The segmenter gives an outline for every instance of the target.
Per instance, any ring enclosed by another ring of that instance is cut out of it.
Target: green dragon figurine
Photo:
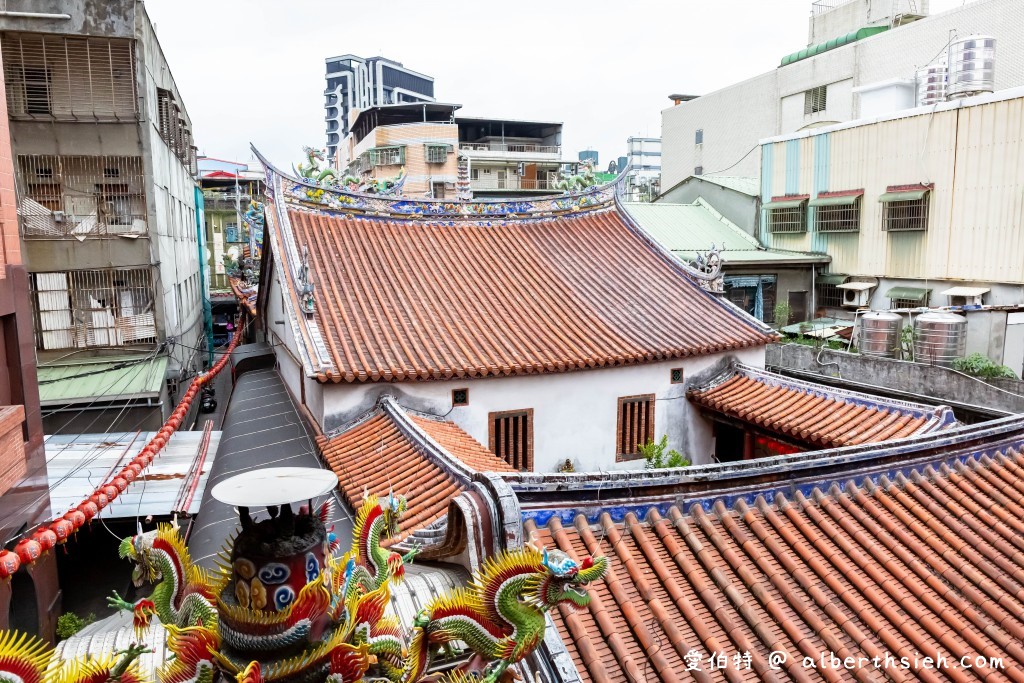
[[[561,550],[542,551],[527,547],[521,550],[503,553],[491,558],[474,574],[468,587],[459,589],[436,600],[421,614],[406,672],[406,682],[415,681],[430,665],[430,653],[439,646],[462,640],[477,654],[491,661],[484,677],[484,683],[495,683],[509,666],[520,661],[536,648],[543,638],[546,622],[546,613],[562,603],[574,609],[586,607],[591,601],[584,588],[590,583],[604,578],[608,566],[606,557],[585,557],[579,565]],[[415,641],[424,638],[427,645]]]
[[[183,627],[198,625],[210,627],[216,624],[217,613],[214,607],[215,597],[224,584],[222,576],[216,579],[208,572],[193,564],[187,549],[177,530],[169,524],[161,524],[156,531],[123,539],[119,547],[119,557],[134,560],[133,580],[138,586],[144,581],[157,583],[149,599],[141,599],[133,603],[125,601],[116,592],[107,600],[110,606],[120,610],[132,612],[134,616],[134,627],[139,631],[149,625],[151,616],[155,613],[163,624]]]

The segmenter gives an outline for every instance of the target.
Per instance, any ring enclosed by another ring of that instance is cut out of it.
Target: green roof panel
[[[41,405],[68,404],[97,400],[107,401],[131,398],[146,398],[159,395],[164,384],[168,357],[136,356],[118,356],[85,359],[40,365],[37,370]]]
[[[854,205],[861,195],[847,195],[845,196],[831,196],[814,198],[809,201],[809,206],[813,207],[850,206]]]
[[[796,208],[801,206],[808,201],[805,199],[795,199],[791,200],[783,200],[768,202],[763,204],[763,208],[771,210],[772,209],[779,209]]]
[[[724,249],[722,254],[725,263],[792,262],[822,263],[831,260],[825,254],[766,249],[756,239],[722,216],[703,200],[699,199],[694,204],[650,203],[625,203],[627,213],[655,240],[684,260],[692,259],[697,251],[704,252],[713,244]]]
[[[780,66],[784,66],[863,39],[888,30],[888,25],[862,28],[822,43],[807,47],[782,58]]]
[[[890,289],[886,292],[885,296],[890,299],[902,299],[920,302],[927,300],[929,294],[931,289],[921,288],[898,286]]]
[[[930,191],[927,189],[917,189],[915,190],[886,192],[879,196],[879,201],[884,203],[888,202],[905,201],[914,201],[922,199]]]
[[[830,273],[826,274],[817,275],[817,282],[826,285],[838,285],[844,283],[849,275],[843,274],[833,274]]]

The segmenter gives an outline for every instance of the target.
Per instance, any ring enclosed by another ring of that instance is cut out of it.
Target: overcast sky
[[[501,2],[490,0],[289,0],[145,0],[193,125],[199,153],[248,162],[250,141],[281,167],[301,158],[301,145],[325,146],[323,98],[325,57],[349,53],[364,56],[383,55],[434,78],[437,100],[463,104],[462,114],[564,122],[563,156],[574,159],[579,149],[598,149],[601,167],[624,152],[628,136],[660,136],[660,111],[669,105],[669,93],[703,94],[775,68],[782,56],[806,46],[811,0],[517,0]],[[931,0],[932,14],[959,6],[966,0]]]

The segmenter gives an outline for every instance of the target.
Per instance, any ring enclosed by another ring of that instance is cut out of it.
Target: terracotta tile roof
[[[276,216],[286,216],[284,246],[277,245],[288,260],[308,248],[310,269],[315,287],[315,314],[299,322],[312,330],[306,345],[322,365],[315,372],[321,381],[388,381],[529,374],[641,363],[765,344],[772,339],[770,330],[704,291],[684,273],[683,267],[615,208],[583,211],[575,215],[526,220],[465,219],[447,222],[404,218],[376,218],[289,208]]]
[[[557,514],[541,529],[528,520],[524,529],[537,543],[561,548],[577,559],[586,554],[606,554],[610,560],[609,581],[591,586],[592,601],[587,611],[552,613],[563,640],[585,681],[679,680],[693,675],[697,680],[898,681],[1022,680],[1024,664],[1024,455],[1010,450],[993,458],[973,456],[949,466],[915,468],[891,481],[884,476],[855,485],[801,493],[727,507],[723,499],[683,511],[675,507],[652,508],[642,520],[630,512],[617,524],[605,513],[594,527],[581,514],[574,524],[562,525]],[[709,655],[751,653],[751,668],[710,669]],[[1001,657],[1002,667],[963,668],[959,662]],[[685,654],[693,648],[702,656],[701,672],[686,672]],[[838,658],[868,658],[853,667],[828,667],[830,652]],[[787,663],[773,672],[767,659],[772,651],[785,653]],[[826,667],[803,667],[805,656],[819,662],[824,654]],[[944,668],[924,662],[925,656],[952,664]]]
[[[509,465],[489,452],[453,423],[407,414],[393,400],[387,399],[371,414],[339,434],[318,437],[317,442],[326,462],[338,476],[342,493],[353,510],[362,503],[365,491],[380,496],[391,492],[404,495],[409,503],[409,511],[400,523],[401,536],[435,522],[447,512],[449,501],[464,490],[473,471],[513,471]],[[439,446],[442,451],[439,458],[432,451]],[[448,463],[456,465],[452,470],[446,467]]]
[[[903,402],[797,380],[751,367],[735,364],[709,383],[688,392],[690,400],[705,408],[815,447],[828,448],[897,439],[951,427],[956,421],[950,408]]]
[[[256,315],[256,309],[255,305],[256,297],[256,289],[245,285],[240,278],[229,277],[228,281],[232,291],[238,301],[249,313],[252,317]]]

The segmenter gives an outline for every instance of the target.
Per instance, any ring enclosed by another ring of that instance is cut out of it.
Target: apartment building
[[[165,390],[201,367],[200,353],[204,342],[201,273],[196,213],[195,154],[191,123],[144,6],[133,0],[10,1],[0,23],[6,101],[18,194],[18,212],[35,326],[34,345],[39,361],[46,430],[111,431],[114,426],[99,411],[71,426],[62,417],[82,414],[81,405],[103,401],[111,416],[143,406],[154,420],[168,410]],[[74,379],[82,362],[101,380],[82,396]]]
[[[776,69],[699,97],[673,96],[674,105],[662,111],[663,170],[661,187],[670,188],[691,175],[757,176],[760,167],[759,140],[815,127],[855,120],[872,114],[864,105],[879,84],[896,79],[913,89],[916,70],[939,60],[952,40],[977,33],[995,37],[998,44],[994,86],[997,90],[1024,85],[1024,4],[1017,0],[976,0],[939,14],[928,16],[928,3],[921,0],[819,0],[811,5],[809,45],[781,58]]]
[[[325,59],[325,115],[328,159],[335,159],[340,145],[351,129],[351,117],[354,111],[383,105],[434,101],[434,78],[406,68],[401,63],[381,56],[366,58],[346,54]]]
[[[627,141],[628,164],[631,170],[627,180],[627,198],[638,201],[649,201],[659,194],[661,186],[661,166],[662,146],[660,138],[642,137],[629,137]]]
[[[565,163],[562,158],[562,123],[498,118],[456,117],[455,122],[458,127],[460,154],[465,156],[469,164],[470,185],[475,198],[506,197],[557,192],[556,183]]]
[[[562,123],[456,116],[462,105],[431,102],[373,107],[359,112],[353,120],[351,132],[343,142],[340,166],[345,174],[356,177],[362,182],[395,180],[402,176],[402,193],[409,197],[454,198],[460,168],[467,174],[474,197],[495,198],[557,193],[556,181],[564,165],[561,154]]]

